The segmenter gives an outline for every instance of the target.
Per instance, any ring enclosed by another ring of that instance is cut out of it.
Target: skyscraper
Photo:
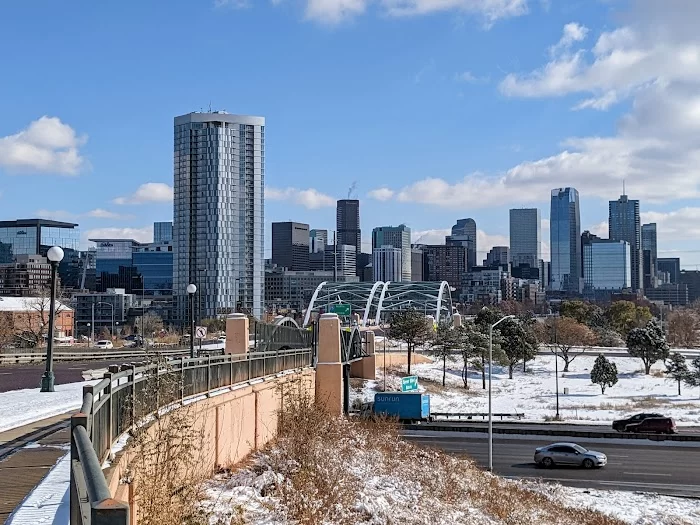
[[[460,245],[465,247],[466,266],[467,270],[477,265],[477,229],[475,219],[468,218],[466,219],[459,219],[455,225],[451,228],[451,235],[446,237],[446,245]]]
[[[178,296],[178,316],[182,322],[189,318],[186,288],[189,283],[197,284],[198,304],[201,300],[201,317],[209,318],[239,310],[247,311],[258,317],[262,315],[264,306],[264,224],[265,118],[234,115],[223,112],[192,113],[174,118],[174,222],[173,226],[174,266],[173,293]]]
[[[510,257],[514,268],[522,264],[528,264],[534,268],[538,267],[539,261],[541,258],[541,225],[540,210],[535,208],[528,208],[524,209],[510,209]]]
[[[410,228],[403,224],[396,227],[390,226],[377,227],[372,230],[372,247],[373,251],[384,246],[390,246],[401,250],[401,281],[411,281],[411,232]],[[377,269],[375,264],[375,277],[377,274]],[[384,280],[378,278],[375,280]]]
[[[656,223],[651,223],[647,224],[643,224],[641,228],[642,241],[643,273],[643,286],[645,290],[656,287],[657,283],[657,260],[658,256],[657,251],[657,227]]]
[[[361,235],[359,205],[359,200],[353,199],[342,199],[337,201],[336,221],[337,241],[337,245],[348,245],[355,246],[357,255],[361,253]]]
[[[309,224],[293,222],[274,222],[272,225],[272,263],[291,271],[310,271],[309,260],[310,245]]]
[[[630,248],[632,289],[635,291],[643,289],[643,275],[641,229],[639,200],[630,200],[626,195],[622,194],[618,200],[609,202],[609,239],[628,241]]]
[[[582,257],[581,248],[579,195],[577,189],[568,187],[551,190],[550,233],[551,265],[550,286],[551,290],[573,294],[580,294],[582,289]]]
[[[322,252],[325,250],[325,246],[329,243],[328,230],[314,229],[309,230],[309,249],[310,253],[315,253]]]
[[[173,236],[173,224],[170,220],[170,222],[154,222],[154,243],[159,244],[168,242],[172,242]]]
[[[385,245],[373,248],[373,273],[375,281],[392,282],[399,282],[403,280],[403,264],[402,266],[403,253],[402,249],[389,245]]]

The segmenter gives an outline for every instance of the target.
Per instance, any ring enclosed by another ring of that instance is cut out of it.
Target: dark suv
[[[676,425],[674,420],[669,417],[652,417],[643,420],[640,423],[630,424],[625,427],[626,432],[642,433],[673,434],[676,432]]]
[[[661,418],[665,417],[661,414],[653,413],[640,413],[625,419],[613,421],[612,426],[613,430],[620,432],[625,431],[628,425],[635,425],[640,423],[644,420],[648,418]]]

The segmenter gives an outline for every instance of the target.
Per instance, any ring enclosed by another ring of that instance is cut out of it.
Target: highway
[[[612,422],[598,425],[589,425],[551,422],[549,423],[525,423],[509,421],[501,421],[494,419],[493,426],[499,428],[522,430],[554,430],[558,429],[566,431],[597,432],[613,432],[611,426]],[[443,426],[447,425],[456,427],[465,426],[483,428],[485,432],[488,427],[488,420],[479,417],[471,420],[451,418],[452,419],[441,419],[432,423],[422,423],[421,425],[426,427],[435,426]],[[677,429],[679,434],[696,434],[700,433],[700,427],[696,426],[679,426]]]
[[[35,364],[0,366],[0,392],[6,392],[12,390],[40,387],[41,377],[45,369],[45,363],[37,363]],[[82,371],[106,368],[111,364],[122,364],[130,360],[122,360],[100,361],[87,361],[79,362],[75,361],[65,362],[55,362],[53,366],[56,380],[55,384],[62,384],[83,381]]]
[[[550,481],[573,487],[607,490],[619,490],[653,492],[669,495],[700,498],[700,477],[697,472],[700,467],[700,448],[648,445],[625,445],[598,443],[593,440],[576,440],[582,446],[603,452],[608,456],[608,465],[601,469],[592,470],[564,467],[545,469],[537,467],[533,461],[534,449],[560,440],[555,437],[523,437],[517,440],[500,439],[497,435],[494,439],[494,472],[504,477]],[[481,467],[488,467],[488,443],[485,437],[454,437],[438,433],[406,431],[404,435],[407,440],[428,447],[437,448],[454,455],[472,457]]]

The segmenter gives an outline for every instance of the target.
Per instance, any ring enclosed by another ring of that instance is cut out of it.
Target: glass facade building
[[[178,318],[184,322],[189,316],[186,288],[191,283],[197,286],[197,301],[201,306],[200,318],[209,318],[242,310],[261,317],[264,309],[264,190],[265,168],[265,119],[261,117],[232,115],[224,112],[192,113],[174,118],[174,209],[173,240],[174,252],[173,291],[177,298]]]
[[[552,291],[570,294],[580,294],[582,290],[582,264],[579,195],[577,189],[568,187],[551,190],[550,233],[551,264],[550,287]]]
[[[648,224],[643,224],[641,228],[643,261],[643,285],[644,289],[652,288],[656,287],[658,283],[657,276],[657,261],[658,257],[657,244],[657,227],[656,223],[650,223]]]
[[[65,250],[79,251],[80,235],[77,224],[40,219],[25,219],[10,221],[0,221],[0,263],[12,263],[15,256],[20,255],[38,255],[45,256],[49,248],[53,246],[59,246]]]
[[[143,285],[143,295],[148,296],[172,296],[173,292],[173,249],[172,244],[165,242],[150,244],[136,248],[133,254],[133,264]],[[141,293],[137,289],[136,293]]]
[[[133,263],[133,253],[141,244],[132,239],[88,239],[96,244],[96,270],[96,288],[98,292],[106,292],[107,289],[114,288],[125,289],[127,294],[140,293],[143,287]]]
[[[528,264],[533,268],[537,268],[541,257],[541,225],[540,210],[535,208],[527,208],[523,209],[510,209],[509,214],[510,252],[510,259],[514,267],[524,264]]]
[[[173,236],[173,222],[154,222],[154,243],[159,244],[161,243],[172,242]]]
[[[465,261],[466,269],[468,270],[477,265],[477,226],[474,219],[469,218],[458,220],[451,230],[451,235],[446,237],[446,244],[453,246],[463,246],[465,249]]]
[[[632,281],[631,288],[635,291],[643,289],[643,267],[642,244],[640,212],[640,207],[639,200],[628,199],[627,195],[621,195],[618,200],[609,202],[609,239],[614,240],[620,240],[628,242],[630,246]]]
[[[383,245],[373,249],[373,257],[372,261],[374,280],[386,282],[400,282],[404,280],[403,252],[401,248],[388,245]]]
[[[405,225],[402,224],[396,227],[390,226],[377,227],[372,230],[372,249],[376,250],[386,246],[397,248],[401,251],[401,272],[400,279],[385,279],[375,278],[375,280],[410,281],[412,276],[411,245],[411,229]],[[374,267],[375,276],[383,273],[377,269],[375,257]]]
[[[584,291],[602,291],[619,292],[631,287],[631,262],[630,245],[625,241],[619,241],[603,239],[593,239],[583,244],[584,278]]]

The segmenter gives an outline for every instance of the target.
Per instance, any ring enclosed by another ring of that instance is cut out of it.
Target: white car
[[[96,342],[95,347],[99,349],[113,349],[113,344],[111,341],[107,340],[101,340]]]

